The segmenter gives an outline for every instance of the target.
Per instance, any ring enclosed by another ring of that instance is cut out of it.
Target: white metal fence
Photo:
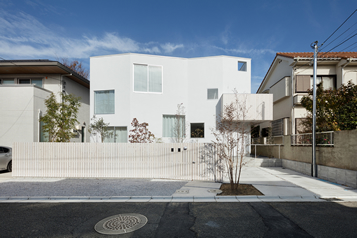
[[[13,176],[50,177],[97,177],[120,178],[161,178],[191,180],[215,180],[218,176],[218,172],[215,171],[215,154],[210,145],[194,143],[174,144],[165,143],[155,144],[87,143],[36,143],[16,142],[13,147]]]

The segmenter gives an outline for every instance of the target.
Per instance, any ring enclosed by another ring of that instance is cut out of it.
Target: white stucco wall
[[[39,142],[39,112],[43,115],[46,113],[46,107],[44,102],[49,96],[51,92],[55,93],[59,101],[59,94],[62,90],[61,83],[61,76],[57,74],[27,74],[15,75],[11,74],[11,75],[0,76],[3,78],[15,78],[13,79],[23,78],[42,79],[42,88],[27,84],[0,85],[0,108],[1,112],[0,123],[0,145],[12,146],[12,142]],[[65,77],[62,77],[66,79],[66,92],[81,97],[82,106],[79,111],[78,115],[78,119],[82,125],[84,121],[89,126],[89,89]],[[70,141],[77,142],[81,141],[80,135],[78,138],[74,138]],[[90,142],[90,136],[88,132],[86,134],[86,141]]]
[[[216,109],[220,96],[224,93],[232,93],[233,89],[237,88],[238,92],[250,92],[250,78],[251,72],[250,59],[225,56],[194,58],[189,59],[183,58],[135,54],[122,54],[118,55],[114,55],[91,57],[90,61],[91,67],[90,113],[91,117],[94,115],[94,92],[101,90],[115,90],[115,114],[107,114],[97,115],[97,117],[103,117],[104,121],[113,126],[119,127],[126,126],[129,132],[131,128],[130,124],[133,118],[137,118],[141,122],[145,122],[149,123],[149,130],[154,133],[157,138],[162,138],[162,129],[163,115],[175,115],[178,104],[182,103],[185,108],[186,122],[187,126],[186,133],[188,137],[186,141],[191,141],[190,136],[190,123],[205,123],[205,138],[198,140],[200,142],[209,142],[213,139],[210,129],[215,127],[216,121]],[[163,67],[163,89],[162,93],[152,93],[134,92],[133,69],[133,63],[141,64],[158,65]],[[218,99],[207,100],[207,89],[213,89],[218,88]],[[238,72],[238,61],[243,61],[247,62],[247,72]],[[170,142],[170,138],[164,138],[164,141]]]
[[[44,99],[51,93],[46,90],[30,85],[24,85],[6,86],[0,86],[0,108],[1,113],[0,122],[0,145],[8,146],[12,147],[13,142],[38,142],[39,135],[38,110],[45,110]]]

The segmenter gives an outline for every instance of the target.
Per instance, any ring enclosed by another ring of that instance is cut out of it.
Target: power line
[[[357,42],[354,43],[345,48],[341,50],[341,52],[344,51],[354,45],[357,44]],[[353,47],[353,49],[354,49],[354,48]]]
[[[344,34],[354,26],[357,24],[357,22],[354,24],[341,34],[333,40],[328,44],[321,48],[320,50],[322,50],[331,44],[340,37]],[[355,30],[349,35],[346,37],[346,38],[353,34],[356,30],[357,31],[357,29]]]
[[[345,23],[346,22],[348,21],[351,16],[352,18],[352,14],[353,16],[354,14],[357,10],[356,8],[353,13],[338,27],[326,40],[322,43],[322,45],[326,42],[340,29]]]
[[[342,42],[328,51],[325,52],[321,55],[319,56],[321,57],[326,54],[330,52],[334,49],[338,47],[346,42],[357,35],[357,33],[355,34],[354,35],[350,37],[346,40]]]

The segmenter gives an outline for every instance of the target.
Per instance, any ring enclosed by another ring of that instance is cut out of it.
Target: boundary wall
[[[110,178],[158,178],[192,180],[207,180],[214,181],[222,174],[214,169],[215,154],[206,149],[212,147],[208,144],[188,143],[178,144],[164,143],[152,144],[144,143],[140,144],[120,143],[47,143],[15,142],[13,148],[13,176],[28,177],[60,177],[71,178],[75,177],[80,178],[87,177]]]

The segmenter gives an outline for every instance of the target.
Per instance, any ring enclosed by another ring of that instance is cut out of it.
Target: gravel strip
[[[0,183],[0,196],[170,196],[187,183],[187,181],[176,181],[160,180],[150,181],[153,179],[66,179],[56,180],[36,179],[32,178],[27,181],[23,179],[7,181]]]

